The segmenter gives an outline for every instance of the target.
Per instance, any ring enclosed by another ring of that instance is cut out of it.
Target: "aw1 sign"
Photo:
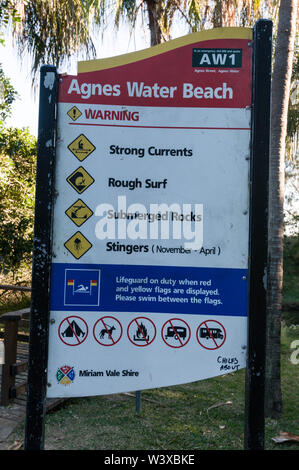
[[[50,312],[47,397],[59,397],[97,395],[154,388],[199,380],[245,368],[247,349],[250,142],[251,134],[252,29],[229,28],[195,33],[143,51],[103,60],[79,62],[77,76],[61,75],[59,80],[57,141],[50,295]]]

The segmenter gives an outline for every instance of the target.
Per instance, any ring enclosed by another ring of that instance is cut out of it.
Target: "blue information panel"
[[[96,312],[101,311],[108,311],[113,312],[120,311],[170,313],[191,314],[195,315],[202,314],[234,316],[247,316],[247,270],[243,269],[163,267],[151,266],[96,265],[76,264],[76,269],[73,264],[53,263],[52,268],[52,282],[51,309],[59,311],[72,311],[83,310]]]

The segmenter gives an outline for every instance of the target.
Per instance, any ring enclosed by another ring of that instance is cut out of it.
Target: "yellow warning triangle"
[[[90,155],[95,149],[96,148],[84,134],[80,134],[77,138],[68,145],[68,149],[72,152],[73,156],[74,154],[78,160],[82,161]]]
[[[93,211],[80,199],[78,199],[75,203],[70,206],[65,212],[66,215],[79,227],[85,223],[93,214]]]
[[[77,259],[81,258],[92,246],[92,245],[82,233],[78,231],[69,239],[64,243],[64,245],[73,256]]]

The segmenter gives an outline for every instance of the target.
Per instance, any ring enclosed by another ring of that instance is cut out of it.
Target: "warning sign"
[[[82,233],[78,231],[68,240],[67,241],[64,245],[73,256],[77,259],[81,258],[92,246],[92,244],[86,239]]]
[[[221,347],[224,343],[226,339],[226,332],[224,326],[216,320],[206,320],[200,324],[197,330],[197,339],[200,345],[206,349],[211,350],[217,349]]]
[[[69,144],[68,149],[75,155],[78,160],[82,161],[86,158],[95,150],[95,146],[90,142],[84,134],[80,134],[74,141]]]
[[[104,60],[79,62],[77,75],[62,75],[59,84],[57,122],[61,138],[57,140],[55,165],[50,286],[50,312],[55,324],[49,326],[48,396],[84,396],[142,390],[201,380],[222,374],[217,357],[237,359],[240,368],[245,367],[247,350],[248,264],[250,197],[250,152],[252,113],[252,29],[216,29],[181,37],[158,48]],[[55,383],[56,368],[65,364],[73,366],[78,377],[66,391]],[[77,315],[88,323],[88,337],[81,347],[69,347],[62,341],[76,345],[83,340],[84,324],[75,318],[64,318]],[[59,337],[56,329],[64,319]],[[225,149],[225,172],[222,150]]]
[[[180,348],[186,345],[190,339],[191,335],[191,331],[189,325],[183,320],[179,318],[171,318],[163,325],[162,330],[162,338],[165,343],[169,346],[173,348]]]
[[[65,211],[66,215],[79,227],[85,223],[93,214],[93,211],[80,199],[79,199]]]
[[[156,328],[153,322],[149,319],[145,317],[138,317],[132,320],[128,326],[127,333],[129,339],[135,346],[144,347],[150,345],[154,340],[156,336]]]
[[[87,188],[93,184],[95,180],[93,178],[83,167],[78,167],[67,179],[68,183],[80,194],[84,192]]]
[[[95,324],[93,330],[93,334],[96,341],[103,346],[112,346],[116,344],[121,339],[122,335],[122,326],[120,322],[116,318],[108,316],[106,316],[99,319]]]
[[[77,346],[83,343],[86,339],[88,335],[88,327],[86,322],[81,318],[77,316],[69,316],[63,320],[60,324],[58,329],[58,333],[59,337],[63,343],[69,346]]]
[[[82,114],[80,110],[75,106],[73,106],[67,113],[70,118],[74,121],[76,121]]]

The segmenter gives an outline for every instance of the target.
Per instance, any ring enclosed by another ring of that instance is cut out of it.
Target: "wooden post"
[[[17,351],[17,341],[18,325],[18,321],[11,319],[5,319],[4,322],[5,326],[4,341],[4,347],[5,361],[2,367],[1,399],[1,406],[6,406],[11,402],[10,392],[11,388],[15,385],[15,376],[11,374],[11,366],[16,363]]]
[[[55,66],[41,66],[40,79],[40,94],[38,136],[37,167],[35,206],[35,219],[33,252],[32,285],[30,325],[27,399],[24,450],[42,450],[44,446],[44,420],[46,404],[47,361],[48,357],[48,336],[50,277],[52,242],[52,216],[54,192],[54,183],[56,148],[56,127],[57,111],[58,77]]]

